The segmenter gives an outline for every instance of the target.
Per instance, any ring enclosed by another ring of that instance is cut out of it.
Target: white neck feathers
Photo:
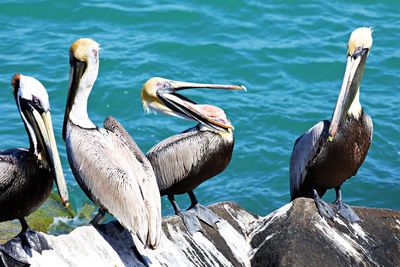
[[[348,114],[353,116],[355,119],[359,119],[361,115],[362,109],[359,99],[359,91],[360,89],[358,87],[356,95],[348,111]]]
[[[75,98],[70,113],[69,118],[74,124],[84,128],[96,128],[95,124],[91,121],[88,115],[87,110],[87,104],[89,95],[96,80],[98,72],[98,62],[90,62],[89,60],[86,70],[81,79],[79,83],[79,87],[77,90]]]

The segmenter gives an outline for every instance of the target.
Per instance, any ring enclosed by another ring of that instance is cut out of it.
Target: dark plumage
[[[51,191],[54,177],[56,180],[62,202],[68,207],[68,194],[54,137],[49,109],[50,109],[47,92],[41,83],[34,78],[18,74],[13,77],[12,82],[15,100],[30,141],[30,148],[26,149],[20,148],[10,149],[0,152],[0,222],[16,219],[20,220],[22,227],[22,234],[29,228],[24,218],[41,206],[48,197]]]
[[[29,149],[18,149],[11,149],[0,152],[0,212],[0,222],[16,219],[24,218],[41,206],[48,197],[51,191],[53,183],[53,176],[50,170]]]
[[[370,117],[363,112],[359,120],[349,115],[344,122],[339,127],[338,133],[332,141],[328,141],[328,131],[330,122],[326,120],[319,123],[324,127],[317,127],[313,128],[317,137],[315,144],[312,147],[314,151],[310,151],[309,160],[305,165],[301,175],[303,181],[300,186],[293,187],[291,194],[291,200],[301,196],[313,198],[313,189],[316,189],[320,197],[324,195],[326,190],[337,187],[343,184],[346,180],[355,175],[365,159],[372,140],[372,121]],[[292,156],[291,170],[296,167],[292,165],[296,161],[293,157],[299,153],[305,153],[298,150],[298,143],[306,141],[309,137],[307,135],[303,135],[296,140]],[[298,175],[293,170],[292,175]]]
[[[198,218],[212,226],[219,221],[219,217],[206,208],[199,204],[194,194],[193,190],[203,182],[215,176],[223,171],[231,160],[234,143],[233,134],[233,127],[222,109],[215,106],[198,104],[176,92],[180,90],[196,88],[216,88],[234,90],[245,90],[245,86],[204,84],[181,82],[156,77],[148,80],[145,84],[142,91],[142,98],[145,109],[158,111],[197,122],[197,126],[189,129],[182,133],[167,138],[156,145],[146,154],[154,169],[161,195],[167,195],[177,215],[181,216],[190,233],[202,230]],[[186,212],[182,212],[175,200],[174,195],[188,193],[191,201],[191,205]]]
[[[161,195],[176,194],[183,194],[193,190],[204,181],[215,176],[223,171],[229,163],[231,158],[234,144],[233,133],[223,133],[229,138],[225,138],[219,133],[204,129],[200,131],[199,126],[193,128],[186,132],[172,136],[162,141],[148,151],[146,155],[152,164],[157,180]]]
[[[331,205],[320,199],[328,189],[335,188],[336,196],[335,207],[339,214],[350,222],[354,222],[360,220],[353,210],[342,201],[341,186],[346,180],[355,175],[365,159],[371,143],[373,127],[371,118],[365,114],[359,101],[360,84],[368,55],[372,45],[372,29],[363,27],[354,30],[349,39],[346,69],[338,98],[331,121],[321,121],[296,140],[290,160],[290,178],[291,200],[300,197],[313,197],[321,215],[333,218],[334,211]]]

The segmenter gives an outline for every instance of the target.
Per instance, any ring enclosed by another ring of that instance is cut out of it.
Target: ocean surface
[[[294,142],[298,136],[322,119],[330,119],[339,91],[345,67],[347,42],[352,30],[361,26],[372,26],[374,42],[369,56],[361,85],[361,102],[366,112],[372,117],[374,125],[373,142],[366,159],[356,176],[347,181],[342,187],[344,200],[353,205],[396,209],[400,209],[400,49],[400,4],[396,1],[333,1],[309,1],[305,4],[298,1],[238,1],[229,0],[187,1],[178,4],[174,1],[128,1],[109,3],[104,1],[2,1],[0,4],[0,149],[28,146],[28,140],[12,95],[10,79],[16,71],[39,78],[49,92],[54,128],[73,206],[77,211],[86,202],[90,202],[79,187],[70,170],[61,134],[68,83],[69,67],[68,58],[70,45],[79,37],[91,37],[101,44],[99,76],[89,99],[89,115],[94,123],[101,126],[106,115],[113,115],[127,128],[142,150],[146,151],[159,141],[193,126],[193,122],[160,114],[145,114],[141,105],[140,93],[143,83],[154,75],[182,81],[245,84],[247,92],[203,90],[188,90],[181,93],[199,103],[215,105],[224,109],[235,128],[235,147],[231,163],[224,172],[199,186],[195,191],[200,202],[206,205],[221,201],[234,201],[254,213],[265,215],[289,202],[289,161]],[[174,212],[165,197],[162,201],[163,216]],[[184,195],[177,198],[182,208],[189,206],[188,196]],[[334,191],[323,198],[334,201]]]

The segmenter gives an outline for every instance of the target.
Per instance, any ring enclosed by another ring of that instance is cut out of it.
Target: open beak
[[[247,90],[245,86],[243,85],[232,85],[214,84],[198,83],[194,83],[178,81],[171,81],[171,87],[176,90],[191,89],[197,88],[216,89],[235,90],[241,90],[245,91]]]
[[[342,84],[339,95],[332,118],[331,123],[329,129],[329,135],[328,140],[332,141],[336,134],[339,126],[345,117],[357,93],[362,76],[368,52],[367,48],[362,54],[354,58],[350,54],[347,58],[347,63],[345,72]]]
[[[68,192],[64,176],[60,159],[58,151],[55,140],[54,133],[52,125],[51,116],[49,111],[43,112],[41,115],[36,109],[32,108],[32,114],[37,124],[38,129],[43,140],[46,152],[47,157],[47,161],[55,179],[59,194],[63,204],[67,209],[69,206],[69,199]]]
[[[85,62],[79,61],[72,57],[70,57],[70,71],[68,91],[67,101],[66,103],[64,119],[63,127],[63,131],[62,133],[64,141],[65,141],[66,137],[66,133],[67,125],[69,117],[69,114],[74,103],[74,101],[79,84],[80,81],[86,68],[86,66]]]
[[[194,120],[207,125],[218,130],[219,128],[228,129],[234,128],[233,127],[228,120],[217,116],[212,116],[216,111],[224,112],[220,109],[210,105],[199,105],[187,98],[175,92],[179,90],[199,88],[212,89],[238,90],[242,90],[246,91],[246,87],[242,85],[232,85],[212,84],[194,83],[175,81],[170,81],[170,89],[165,91],[163,90],[157,92],[158,97],[162,100],[165,105],[171,110],[173,115],[187,119]]]

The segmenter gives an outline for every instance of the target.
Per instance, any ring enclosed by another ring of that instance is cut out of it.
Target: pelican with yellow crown
[[[157,180],[161,195],[166,195],[173,206],[175,213],[181,217],[189,232],[193,233],[202,229],[198,219],[212,226],[219,221],[219,217],[203,206],[199,204],[193,192],[195,188],[206,180],[211,178],[223,171],[229,163],[231,158],[234,144],[233,133],[233,127],[223,110],[215,106],[198,104],[176,92],[186,89],[203,88],[237,90],[245,90],[245,86],[180,82],[158,77],[153,77],[144,84],[142,91],[142,99],[145,110],[150,110],[194,121],[198,123],[195,127],[189,129],[180,134],[174,135],[162,141],[149,150],[146,155],[152,164]],[[191,203],[187,212],[182,212],[175,200],[174,195],[188,193]]]
[[[99,212],[91,223],[96,224],[103,216],[106,211],[115,217],[125,228],[131,232],[137,249],[148,247],[155,249],[159,244],[161,236],[161,201],[154,173],[150,163],[121,125],[114,118],[108,117],[104,123],[104,128],[97,127],[90,119],[87,112],[87,103],[89,95],[97,78],[99,67],[99,44],[92,39],[82,38],[73,43],[70,49],[70,72],[68,98],[66,104],[63,131],[63,137],[65,141],[68,158],[72,171],[77,181],[85,193],[99,208]]]
[[[290,160],[290,187],[292,200],[298,197],[313,197],[321,215],[333,219],[336,211],[343,217],[352,223],[361,220],[352,209],[342,201],[341,186],[345,181],[356,174],[366,157],[372,140],[373,126],[371,118],[364,111],[359,100],[360,84],[368,55],[372,46],[372,28],[362,27],[353,31],[348,42],[347,63],[341,88],[331,121],[325,120],[318,123],[296,140]],[[320,198],[327,190],[332,188],[336,189],[336,200],[333,207]]]

